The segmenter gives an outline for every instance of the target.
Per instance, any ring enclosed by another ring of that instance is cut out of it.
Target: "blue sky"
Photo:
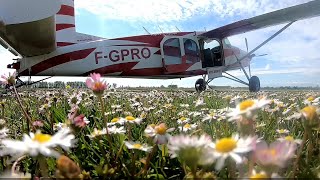
[[[213,29],[242,19],[251,17],[275,10],[302,3],[308,0],[284,0],[280,1],[272,0],[200,0],[186,1],[164,0],[160,1],[156,0],[139,0],[135,1],[115,0],[106,1],[102,0],[75,0],[76,14],[76,26],[78,32],[109,38],[146,34],[143,28],[144,27],[151,33],[157,33],[161,32],[160,28],[165,32],[177,31],[176,26],[182,31],[200,31]],[[320,53],[318,49],[320,46],[320,31],[317,30],[320,24],[320,19],[319,17],[297,22],[283,33],[256,52],[256,54],[268,54],[268,56],[254,58],[252,62],[252,74],[259,76],[262,86],[320,86],[320,69]],[[108,82],[126,86],[155,86],[175,84],[185,87],[193,87],[195,80],[200,77],[192,77],[192,78],[169,80],[153,80],[137,79],[115,78],[105,78]],[[245,43],[244,38],[247,38],[249,43],[249,49],[252,49],[282,27],[284,25],[280,25],[235,36],[228,38],[233,45],[245,50]],[[2,48],[0,48],[1,65],[0,72],[9,72],[5,68],[6,64],[10,63],[11,55]],[[211,85],[219,85],[242,86],[239,84],[224,78],[214,79]],[[246,79],[242,72],[240,70],[231,72],[242,79]],[[48,81],[60,80],[63,78],[53,78]],[[85,78],[77,78],[75,79],[81,81],[85,80]],[[75,78],[68,78],[67,80],[74,80]]]

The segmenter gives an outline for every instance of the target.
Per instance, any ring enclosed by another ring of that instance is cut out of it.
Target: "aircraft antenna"
[[[176,26],[174,27],[180,32],[181,32],[179,28]]]
[[[144,26],[143,28],[150,36],[151,34]]]
[[[158,26],[158,27],[163,34],[163,31],[159,25]]]

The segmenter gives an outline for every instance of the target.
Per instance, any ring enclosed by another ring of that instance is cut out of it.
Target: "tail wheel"
[[[206,90],[206,83],[204,79],[198,79],[195,84],[195,88],[198,93],[202,92]]]
[[[258,77],[256,76],[252,76],[249,81],[249,91],[252,92],[258,92],[260,89],[260,81]]]

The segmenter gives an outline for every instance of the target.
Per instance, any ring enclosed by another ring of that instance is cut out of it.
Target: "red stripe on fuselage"
[[[56,56],[49,59],[43,61],[31,67],[31,75],[36,75],[41,72],[53,67],[59,65],[69,62],[83,59],[90,55],[96,48],[90,48],[92,49],[87,49],[73,52]],[[24,71],[18,74],[25,76],[29,75],[28,69]]]
[[[160,43],[162,40],[166,35],[165,33],[163,34],[147,35],[135,36],[127,37],[112,39],[110,40],[122,40],[133,41],[137,42],[146,43],[151,47],[160,47]],[[180,36],[181,36],[192,33],[193,32],[177,32],[179,33],[174,33],[171,35]]]
[[[62,47],[63,46],[67,46],[75,44],[76,43],[66,42],[57,42],[57,46]]]
[[[103,75],[106,74],[114,73],[119,72],[124,72],[131,71],[131,69],[139,62],[127,62],[129,63],[124,63],[111,65],[96,69],[83,74],[85,76],[89,75],[91,73],[99,73]]]
[[[65,29],[75,27],[75,25],[73,24],[56,24],[56,31],[57,31]]]
[[[66,5],[61,5],[61,7],[60,11],[56,14],[61,15],[66,15],[73,16],[73,18],[75,14],[74,13],[74,7],[73,7]]]

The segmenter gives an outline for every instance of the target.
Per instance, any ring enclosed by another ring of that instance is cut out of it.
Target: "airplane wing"
[[[0,45],[7,49],[15,55],[26,56],[33,56],[51,52],[56,49],[56,44],[55,19],[55,15],[60,9],[62,3],[58,0],[0,0]]]
[[[272,26],[299,20],[320,16],[320,0],[314,0],[309,2],[279,10],[247,19],[246,19],[233,23],[211,30],[200,35],[209,38],[223,38],[247,32]]]

